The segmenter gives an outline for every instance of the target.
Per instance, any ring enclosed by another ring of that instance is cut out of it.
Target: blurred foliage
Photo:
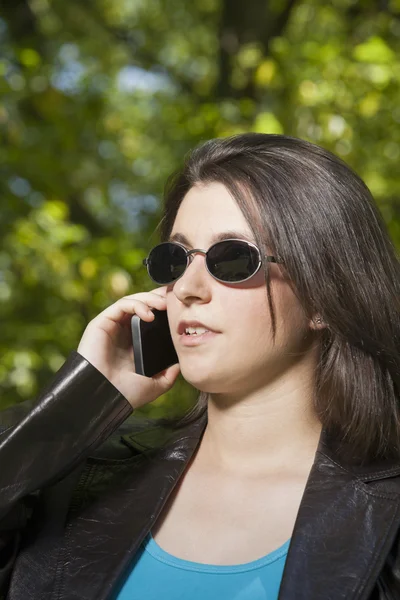
[[[244,10],[241,0],[151,0],[3,0],[0,9],[0,182],[1,192],[0,309],[1,321],[0,402],[2,407],[35,396],[78,343],[87,322],[120,296],[154,287],[140,261],[158,240],[154,230],[160,217],[162,191],[166,176],[180,164],[185,153],[201,140],[248,131],[284,133],[319,143],[345,159],[363,177],[376,198],[396,245],[400,248],[400,158],[400,0],[330,0],[247,0]],[[142,410],[155,416],[181,413],[192,404],[197,394],[181,377],[172,391]]]

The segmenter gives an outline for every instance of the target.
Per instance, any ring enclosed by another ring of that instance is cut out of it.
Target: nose
[[[181,302],[186,303],[191,299],[199,299],[206,303],[210,299],[211,293],[211,277],[206,268],[204,255],[197,251],[189,255],[189,264],[183,274],[173,285],[173,290],[176,296]]]

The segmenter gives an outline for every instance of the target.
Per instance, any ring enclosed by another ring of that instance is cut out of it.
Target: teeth
[[[185,329],[185,333],[190,335],[194,335],[195,334],[200,335],[210,330],[200,327],[195,327],[197,328],[192,327],[188,327]]]

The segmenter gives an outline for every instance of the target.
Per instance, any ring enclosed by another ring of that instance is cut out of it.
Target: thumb
[[[166,369],[153,376],[154,383],[165,392],[171,389],[177,378],[180,372],[180,367],[179,363],[175,363]]]

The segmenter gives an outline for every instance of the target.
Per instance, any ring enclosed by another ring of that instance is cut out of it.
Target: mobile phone
[[[166,310],[151,309],[155,316],[153,320],[149,322],[141,319],[137,315],[133,315],[131,322],[132,340],[133,344],[135,368],[136,373],[150,377],[162,371],[171,365],[179,362],[173,343],[169,327]]]

